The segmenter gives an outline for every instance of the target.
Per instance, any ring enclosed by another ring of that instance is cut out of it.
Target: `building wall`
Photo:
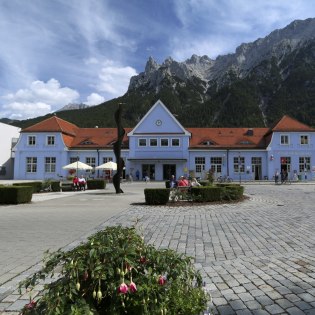
[[[273,132],[272,139],[267,149],[268,151],[268,173],[269,177],[272,177],[276,171],[280,172],[282,167],[286,164],[283,158],[290,157],[290,170],[289,174],[292,178],[295,172],[302,180],[306,180],[315,179],[314,173],[315,169],[315,132]],[[301,144],[301,137],[306,135],[308,136],[308,144]],[[309,158],[310,162],[303,167],[300,158],[305,159],[305,157]],[[288,136],[288,144],[281,144],[281,136]]]
[[[11,179],[13,178],[14,168],[14,159],[12,155],[11,148],[12,150],[12,140],[20,138],[19,137],[20,128],[9,125],[2,123],[0,123],[0,141],[1,145],[0,154],[0,179]]]

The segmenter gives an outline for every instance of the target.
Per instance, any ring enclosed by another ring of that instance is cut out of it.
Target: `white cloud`
[[[79,100],[79,94],[77,91],[67,87],[62,87],[57,79],[51,79],[45,83],[42,81],[33,81],[28,89],[21,89],[14,93],[10,93],[1,97],[6,101],[2,107],[4,110],[0,114],[3,117],[23,119],[43,115],[56,110],[65,105]]]
[[[13,103],[9,103],[2,106],[3,110],[0,113],[1,116],[6,117],[12,119],[16,119],[20,120],[23,119],[30,118],[46,114],[50,112],[51,112],[51,106],[48,104],[40,102],[11,102]]]
[[[99,81],[96,85],[96,89],[101,92],[107,93],[109,99],[110,98],[117,97],[123,95],[127,91],[131,77],[138,74],[134,68],[127,66],[124,67],[111,61],[105,61],[101,69],[98,76]]]
[[[87,105],[97,105],[102,103],[105,102],[105,98],[102,96],[96,93],[92,93],[87,97],[87,101],[83,103],[85,103]]]

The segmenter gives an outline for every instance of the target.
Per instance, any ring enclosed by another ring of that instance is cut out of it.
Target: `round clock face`
[[[156,124],[157,126],[161,126],[162,124],[162,122],[159,118],[157,121],[156,119]]]

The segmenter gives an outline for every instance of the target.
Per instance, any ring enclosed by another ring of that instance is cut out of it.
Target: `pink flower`
[[[128,287],[124,282],[119,286],[118,291],[118,292],[122,294],[126,294],[128,291]]]
[[[135,283],[133,282],[131,282],[129,286],[130,291],[133,292],[133,293],[137,291],[137,288]]]
[[[36,305],[36,301],[33,300],[31,301],[27,304],[25,306],[26,309],[31,309],[35,308]]]
[[[164,276],[160,276],[158,280],[158,284],[162,286],[166,283],[166,278]]]

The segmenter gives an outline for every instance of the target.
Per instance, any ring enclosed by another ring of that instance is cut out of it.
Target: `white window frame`
[[[138,147],[146,147],[147,145],[147,139],[145,138],[139,138],[138,141]],[[143,145],[141,145],[140,142],[143,141],[146,143]]]
[[[56,171],[56,157],[45,157],[45,173],[55,173]]]
[[[300,145],[309,145],[309,140],[310,138],[308,134],[301,134],[300,137]],[[302,137],[305,137],[305,140],[307,140],[307,143],[302,143]]]
[[[302,173],[300,172],[305,172],[305,171],[307,172],[311,170],[311,157],[307,156],[302,156],[304,157],[299,157],[299,172]]]
[[[30,146],[35,146],[36,144],[36,136],[34,135],[29,135],[27,139],[27,145]],[[32,139],[33,141],[30,140]]]
[[[280,145],[290,145],[290,139],[289,134],[281,134],[280,137]],[[281,137],[287,137],[287,143],[283,143],[282,139],[284,139]]]
[[[104,164],[108,162],[113,161],[113,157],[103,157],[103,164]]]
[[[37,171],[37,157],[26,157],[26,173],[36,173]],[[30,168],[28,167],[29,165],[30,167]]]
[[[158,145],[158,139],[156,138],[150,138],[149,141],[149,146],[152,147],[157,147]],[[154,140],[156,141],[156,145],[152,145],[151,141]]]
[[[49,146],[55,146],[56,142],[55,141],[56,139],[54,135],[47,135],[46,138],[46,145]],[[49,143],[49,138],[51,140],[52,138],[53,142],[54,143]]]
[[[171,141],[171,146],[174,147],[180,147],[180,139],[178,138],[172,138]],[[176,140],[178,141],[178,145],[174,145],[173,141]]]
[[[163,147],[169,147],[169,139],[167,138],[161,138],[160,141],[160,146]],[[163,140],[167,141],[167,145],[164,145],[163,146],[162,141],[165,141]]]

